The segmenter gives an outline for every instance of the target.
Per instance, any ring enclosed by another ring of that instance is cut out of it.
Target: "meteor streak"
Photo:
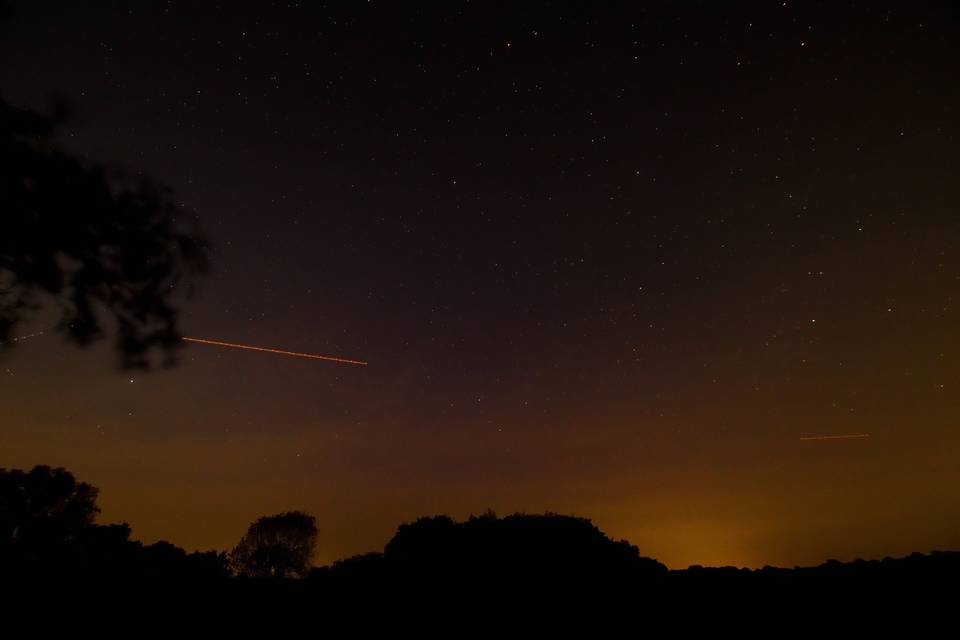
[[[14,343],[26,340],[30,338],[40,336],[44,334],[44,331],[37,332],[13,338],[8,341],[10,343]],[[2,341],[0,341],[0,344],[6,344]]]
[[[802,441],[828,440],[849,439],[861,439],[870,437],[870,433],[865,433],[861,434],[850,434],[836,435],[814,436],[807,436],[798,438]]]
[[[328,361],[346,364],[367,365],[369,362],[325,355],[289,351],[271,348],[240,344],[215,340],[187,337],[183,337],[182,341],[232,348],[256,351],[290,356]]]

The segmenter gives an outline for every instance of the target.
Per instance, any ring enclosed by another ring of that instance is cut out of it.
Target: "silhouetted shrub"
[[[262,517],[250,525],[247,532],[230,554],[231,565],[238,576],[269,578],[305,577],[309,571],[317,534],[316,522],[314,516],[298,511],[292,511],[271,516]]]

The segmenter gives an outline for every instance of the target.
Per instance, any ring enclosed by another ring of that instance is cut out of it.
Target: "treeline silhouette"
[[[96,504],[98,490],[87,483],[77,482],[73,475],[64,469],[38,465],[29,471],[0,469],[0,575],[28,579],[78,579],[143,580],[216,579],[229,577],[225,554],[213,552],[186,553],[183,549],[164,541],[148,545],[130,539],[131,529],[127,523],[100,525],[94,522],[99,510]]]
[[[319,593],[335,598],[445,596],[484,589],[503,594],[561,594],[566,597],[613,598],[642,594],[648,597],[695,597],[705,599],[748,595],[754,598],[805,591],[840,593],[853,590],[951,582],[960,575],[960,552],[915,553],[904,558],[841,563],[833,559],[815,567],[746,569],[730,567],[708,568],[698,566],[671,571],[627,541],[610,539],[586,518],[554,514],[515,514],[500,518],[493,511],[458,522],[446,516],[425,517],[401,526],[382,552],[365,553],[318,568],[310,565],[317,535],[316,519],[298,510],[255,520],[231,552],[188,552],[165,541],[147,545],[132,539],[128,524],[96,524],[98,490],[61,468],[38,466],[28,471],[0,469],[0,575],[4,581],[50,580],[131,583],[227,584],[246,585],[259,593]]]

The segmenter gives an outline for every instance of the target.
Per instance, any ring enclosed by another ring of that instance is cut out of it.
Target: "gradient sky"
[[[960,175],[957,14],[951,3],[821,2],[440,3],[95,3],[14,1],[13,16],[0,24],[0,92],[13,103],[41,107],[53,90],[72,99],[77,117],[60,138],[66,148],[106,163],[144,171],[175,188],[179,200],[197,212],[214,245],[214,271],[182,314],[185,335],[370,360],[367,368],[191,344],[174,371],[119,373],[109,343],[78,351],[51,333],[26,339],[0,361],[0,466],[62,465],[101,489],[102,522],[127,520],[140,540],[167,539],[188,549],[232,547],[254,518],[301,508],[319,518],[318,563],[382,547],[399,523],[422,515],[553,511],[581,515],[674,568],[691,564],[788,565],[960,548]],[[864,439],[809,441],[800,437],[869,432]],[[52,321],[40,315],[24,331],[45,331]]]

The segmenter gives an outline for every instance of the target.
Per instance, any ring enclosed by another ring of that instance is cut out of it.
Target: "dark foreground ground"
[[[199,625],[219,636],[242,630],[277,636],[290,630],[323,630],[336,637],[396,634],[453,637],[476,634],[512,637],[519,635],[587,634],[591,637],[618,637],[625,634],[662,637],[724,634],[777,637],[800,633],[817,637],[892,635],[908,637],[955,637],[960,601],[960,552],[915,553],[907,557],[845,563],[829,561],[815,567],[746,569],[697,567],[670,571],[657,562],[632,553],[629,545],[617,547],[612,558],[570,549],[568,555],[536,554],[520,546],[515,555],[505,551],[512,543],[493,545],[494,552],[458,557],[432,539],[427,547],[367,554],[316,569],[303,579],[239,578],[222,573],[208,555],[196,554],[190,567],[189,555],[169,557],[159,565],[119,566],[110,571],[58,572],[44,574],[4,573],[4,587],[13,587],[16,595],[3,600],[10,610],[20,610],[17,600],[62,614],[72,609],[126,619],[138,630],[145,624],[176,633]]]
[[[29,619],[43,622],[39,629],[73,634],[72,620],[85,620],[83,627],[101,628],[100,619],[118,627],[124,636],[160,633],[177,637],[251,635],[274,638],[291,633],[345,637],[598,637],[865,637],[956,638],[960,553],[936,553],[870,562],[832,563],[804,569],[693,569],[641,576],[600,574],[592,571],[531,573],[523,569],[466,574],[435,570],[393,572],[389,570],[350,574],[324,570],[305,580],[223,579],[181,581],[167,577],[153,580],[107,581],[73,578],[51,583],[22,582],[15,597],[3,600],[8,613],[26,614]]]

